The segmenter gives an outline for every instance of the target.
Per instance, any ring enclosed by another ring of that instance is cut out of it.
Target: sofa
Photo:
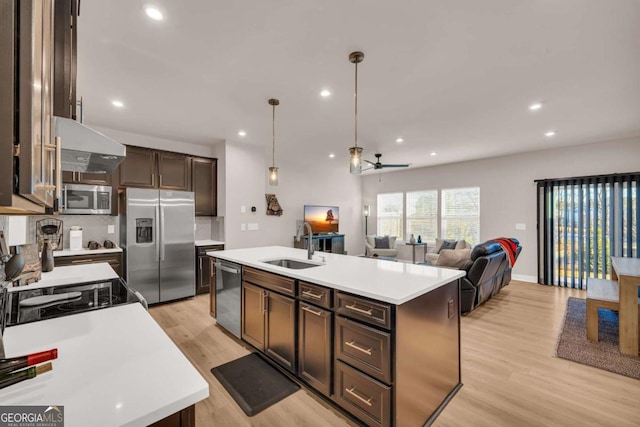
[[[448,239],[441,239],[437,238],[434,244],[428,242],[425,251],[425,257],[424,261],[429,264],[433,265],[437,265],[440,254],[441,249],[445,241],[449,243],[455,243],[453,250],[469,249],[470,245],[464,240],[455,241]]]
[[[470,259],[465,267],[463,268],[466,272],[466,276],[460,280],[460,305],[462,314],[466,314],[470,312],[480,305],[499,293],[502,288],[510,283],[512,267],[510,268],[508,258],[501,245],[497,241],[490,240],[474,247],[471,252]],[[517,239],[510,239],[516,246],[516,260],[522,249]]]
[[[380,256],[387,257],[395,258],[397,255],[397,251],[396,242],[397,236],[388,236],[367,235],[365,238],[365,256],[372,256],[374,253]],[[382,237],[388,237],[389,243],[389,248],[382,248],[376,247],[376,238],[380,238]]]

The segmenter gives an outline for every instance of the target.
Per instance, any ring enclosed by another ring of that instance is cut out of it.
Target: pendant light
[[[278,169],[275,165],[275,107],[279,104],[279,100],[273,98],[268,100],[269,105],[273,106],[272,127],[272,138],[273,136],[272,145],[272,167],[268,167],[269,173],[269,184],[272,186],[278,186]]]
[[[357,97],[358,89],[358,64],[364,60],[364,53],[356,51],[351,53],[349,56],[349,61],[355,65],[355,138],[355,142],[354,146],[349,148],[350,162],[350,174],[360,174],[362,170],[362,154],[363,148],[357,146],[358,138],[358,127],[357,129],[358,107]]]

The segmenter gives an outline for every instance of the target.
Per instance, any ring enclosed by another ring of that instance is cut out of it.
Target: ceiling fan
[[[408,167],[411,165],[409,164],[382,164],[380,161],[382,154],[376,152],[375,156],[377,160],[375,163],[371,161],[365,160],[364,159],[365,162],[370,164],[371,166],[365,169],[363,169],[363,171],[372,169],[377,170],[385,168],[395,168]]]

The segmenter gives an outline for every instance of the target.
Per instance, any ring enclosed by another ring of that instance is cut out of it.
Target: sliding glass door
[[[611,271],[610,256],[638,257],[639,237],[637,230],[640,214],[640,202],[638,184],[640,180],[640,173],[544,180],[538,182],[538,249],[539,283],[584,289],[588,277],[609,278]]]

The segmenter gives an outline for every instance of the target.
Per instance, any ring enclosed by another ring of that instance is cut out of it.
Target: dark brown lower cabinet
[[[338,404],[357,416],[369,426],[391,426],[391,387],[373,379],[370,377],[342,362],[337,359],[335,369],[335,394],[334,398]]]
[[[208,256],[206,252],[224,250],[224,245],[212,245],[210,246],[200,246],[196,247],[196,284],[195,293],[200,294],[207,293],[211,290],[215,290],[214,260],[214,259]]]
[[[192,405],[186,408],[150,425],[150,427],[195,427],[195,405]]]
[[[243,281],[242,288],[242,305],[241,334],[242,338],[267,355],[288,370],[295,374],[296,366],[295,360],[296,350],[296,341],[295,337],[296,323],[295,300],[264,289]]]
[[[242,286],[242,294],[241,301],[242,305],[241,322],[241,338],[246,341],[258,349],[264,352],[265,342],[265,326],[266,322],[264,306],[266,290],[243,281]]]
[[[217,303],[216,299],[217,295],[216,288],[216,274],[215,259],[209,256],[210,274],[210,284],[211,284],[209,293],[210,297],[210,315],[214,318],[216,318],[216,311]]]
[[[122,258],[122,252],[113,252],[115,253],[96,254],[76,255],[56,257],[54,259],[54,266],[67,266],[105,262],[109,263],[114,270],[119,276],[123,277]]]
[[[298,375],[314,388],[327,396],[331,396],[332,366],[332,312],[299,301],[298,324]]]
[[[265,353],[294,374],[296,370],[295,358],[296,350],[296,339],[295,335],[296,327],[296,319],[295,300],[270,291],[265,291],[267,295],[266,300],[266,316]]]

